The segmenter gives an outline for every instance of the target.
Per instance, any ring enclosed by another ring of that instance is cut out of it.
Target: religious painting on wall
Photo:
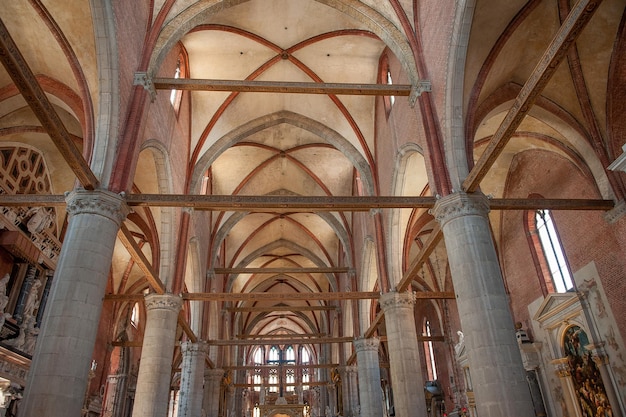
[[[591,352],[585,348],[589,343],[588,337],[584,330],[577,326],[571,326],[566,330],[563,340],[563,345],[564,351],[567,357],[577,400],[584,417],[612,417],[613,413],[606,394],[604,385],[598,368],[592,357]]]

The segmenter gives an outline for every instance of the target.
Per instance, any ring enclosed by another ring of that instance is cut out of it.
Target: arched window
[[[279,388],[279,377],[277,368],[271,368],[269,371],[269,376],[268,380],[269,386],[269,392],[274,392],[274,393],[278,392]],[[280,362],[280,349],[276,346],[272,346],[269,351],[268,364],[274,365],[278,365]]]
[[[303,390],[309,390],[310,374],[309,368],[302,368],[302,375],[301,379],[302,385]],[[310,354],[307,348],[301,346],[300,361],[300,365],[310,365]]]
[[[387,67],[386,81],[388,85],[393,85],[393,81],[390,69],[388,68]],[[390,106],[393,106],[395,102],[395,96],[389,96]]]
[[[255,368],[252,379],[252,383],[254,384],[253,389],[255,391],[260,391],[262,383],[262,373],[261,368]],[[259,366],[263,365],[263,347],[257,347],[253,354],[253,362],[255,366]]]
[[[178,99],[179,94],[179,90],[173,89],[172,89],[170,93],[170,102],[172,106],[176,107]],[[177,66],[175,71],[174,76],[175,79],[179,79],[181,76],[181,65],[180,58],[177,63]]]
[[[295,378],[295,368],[286,367],[285,372],[285,390],[288,392],[294,392],[296,379]],[[287,346],[283,352],[283,363],[288,366],[291,365],[295,365],[295,352],[293,346]]]
[[[541,246],[540,261],[543,261],[549,270],[549,277],[545,278],[551,281],[546,283],[548,288],[548,292],[557,292],[562,293],[574,288],[573,282],[565,257],[551,214],[550,210],[541,209],[535,211],[534,221],[537,235]]]
[[[424,320],[423,333],[426,337],[426,341],[424,343],[424,347],[426,363],[427,366],[428,380],[431,381],[437,380],[437,372],[434,354],[433,343],[431,339],[432,333],[431,326],[429,320]]]

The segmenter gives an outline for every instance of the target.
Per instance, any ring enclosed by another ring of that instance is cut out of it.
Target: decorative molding
[[[190,341],[185,341],[180,343],[182,354],[189,354],[196,355],[201,354],[205,354],[209,351],[209,346],[207,342],[203,341],[192,342]]]
[[[149,294],[145,296],[145,305],[147,310],[161,309],[170,310],[174,312],[179,312],[182,307],[183,300],[180,296],[171,294]]]
[[[480,193],[467,194],[459,191],[458,193],[450,194],[437,200],[433,208],[430,212],[443,227],[446,223],[461,216],[476,215],[486,218],[490,210],[489,201],[487,197]]]
[[[379,300],[380,305],[383,311],[387,312],[386,311],[392,308],[403,307],[412,309],[416,301],[416,295],[412,292],[397,292],[393,291],[386,293],[382,294]]]
[[[66,194],[67,210],[71,216],[81,214],[96,214],[112,220],[119,225],[123,222],[129,212],[129,209],[125,202],[125,195],[102,190],[90,191],[79,189]]]
[[[370,338],[359,338],[354,340],[353,342],[356,352],[367,351],[373,351],[377,352],[380,344],[380,339],[376,337]]]

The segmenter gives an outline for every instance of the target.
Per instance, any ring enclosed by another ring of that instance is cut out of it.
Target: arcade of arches
[[[443,417],[626,417],[626,2],[620,0],[6,0],[0,12],[0,417]]]

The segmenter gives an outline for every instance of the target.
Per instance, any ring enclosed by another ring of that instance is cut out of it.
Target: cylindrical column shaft
[[[117,232],[128,211],[122,197],[106,191],[92,191],[76,190],[67,196],[68,226],[50,294],[29,373],[25,395],[20,415],[24,417],[57,416],[77,416],[81,414],[102,306],[102,300],[106,289]]]
[[[488,214],[489,210],[487,198],[481,194],[471,195],[456,192],[437,201],[434,210],[435,216],[442,226],[457,303],[471,370],[478,413],[481,417],[530,416],[534,414],[532,402],[515,334],[515,329],[489,224]]]
[[[415,297],[413,293],[403,293],[391,292],[382,295],[379,301],[384,312],[389,354],[391,386],[393,390],[394,408],[397,416],[422,416],[427,415],[426,403],[424,392],[424,383],[421,370],[414,314]]]
[[[219,417],[220,395],[222,382],[225,370],[217,368],[215,369],[206,369],[204,373],[205,378],[203,402],[203,408],[207,417]]]
[[[360,400],[360,417],[380,417],[383,413],[383,405],[381,388],[380,383],[381,379],[378,352],[380,342],[378,338],[371,338],[367,339],[358,339],[354,341],[355,350],[357,358],[358,376]]]
[[[178,315],[182,305],[182,297],[170,294],[147,294],[145,300],[147,314],[140,365],[137,380],[135,399],[132,417],[167,417],[172,365],[172,357],[174,350]]]
[[[342,380],[342,394],[344,414],[345,417],[350,417],[357,416],[356,410],[358,403],[357,378],[357,366],[345,366],[340,369]]]
[[[181,371],[181,377],[179,399],[178,417],[195,417],[201,415],[202,407],[204,368],[205,361],[209,345],[205,342],[198,342],[194,343],[189,341],[181,343],[181,348],[183,357]]]

